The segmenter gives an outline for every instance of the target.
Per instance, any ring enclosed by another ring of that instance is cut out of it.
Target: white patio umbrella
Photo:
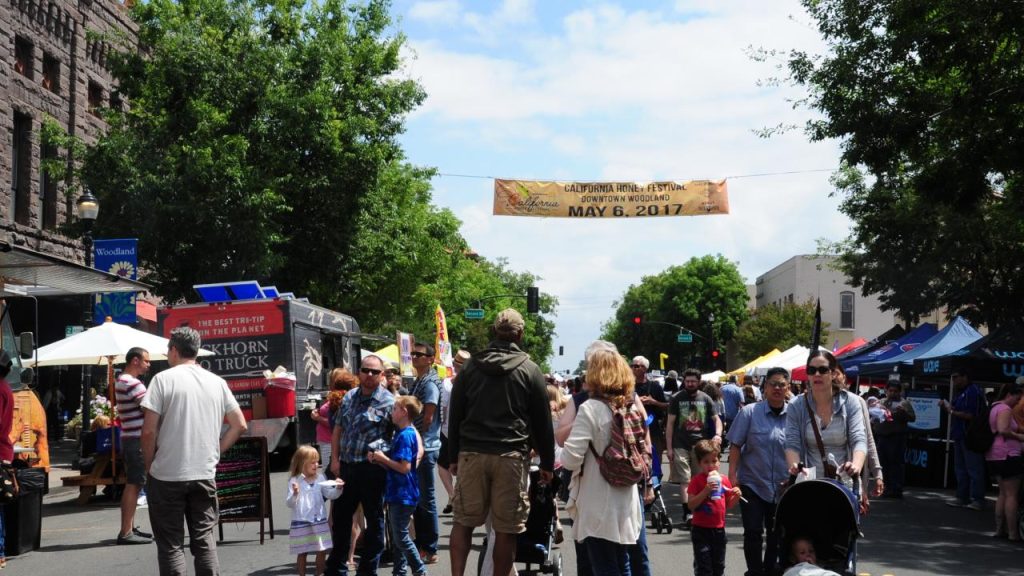
[[[132,347],[141,347],[148,352],[151,360],[165,360],[168,340],[161,337],[108,320],[100,325],[42,347],[38,350],[37,359],[27,360],[25,364],[31,367],[39,366],[86,365],[120,364],[125,362],[125,355]],[[213,355],[212,351],[200,349],[199,356]]]

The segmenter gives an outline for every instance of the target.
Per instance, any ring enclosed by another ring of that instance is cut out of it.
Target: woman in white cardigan
[[[586,548],[594,576],[617,576],[630,574],[628,547],[636,544],[644,520],[636,486],[614,487],[607,483],[601,474],[590,445],[596,453],[601,454],[610,442],[612,412],[608,405],[623,406],[628,404],[637,409],[634,402],[634,376],[624,359],[614,350],[597,350],[589,356],[587,370],[587,383],[591,398],[580,405],[572,430],[563,447],[562,458],[563,467],[580,472],[574,476],[566,509],[573,521],[574,539]]]

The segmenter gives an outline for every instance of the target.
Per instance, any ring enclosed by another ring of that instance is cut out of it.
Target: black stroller
[[[652,529],[661,534],[663,530],[668,534],[672,534],[673,526],[668,514],[666,506],[662,496],[661,473],[661,462],[656,457],[652,464],[652,472],[651,479],[653,487],[654,499],[650,504],[646,506],[645,512],[650,520]]]
[[[859,536],[859,505],[857,496],[841,483],[834,480],[808,480],[794,484],[784,493],[777,507],[775,521],[775,532],[778,538],[783,569],[789,566],[789,554],[794,538],[807,538],[813,542],[817,558],[817,565],[845,576],[856,576],[856,541]]]
[[[556,497],[561,480],[556,474],[548,485],[542,485],[539,481],[539,472],[535,469],[531,469],[528,495],[530,502],[530,508],[526,526],[526,531],[518,536],[515,560],[516,564],[525,564],[525,568],[517,570],[518,574],[525,576],[533,576],[539,574],[549,574],[553,576],[562,576],[562,560],[561,553],[555,550],[554,536],[558,525]],[[487,539],[485,536],[483,549],[479,554],[477,568],[481,572],[487,547]]]

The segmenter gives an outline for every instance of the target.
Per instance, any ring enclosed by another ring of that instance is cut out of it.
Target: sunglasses
[[[771,381],[767,382],[767,385],[776,388],[784,388],[788,387],[788,383],[787,382],[783,380],[784,381]]]
[[[381,374],[382,370],[373,369],[365,368],[361,368],[360,371],[361,373],[373,376],[377,376]]]
[[[806,370],[808,375],[812,375],[817,374],[823,375],[831,372],[833,370],[827,366],[808,366]]]
[[[411,355],[414,358],[425,357],[429,357],[429,355],[425,353],[419,352],[412,352]]]

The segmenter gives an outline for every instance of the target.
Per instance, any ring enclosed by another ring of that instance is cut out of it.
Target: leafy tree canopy
[[[643,277],[640,284],[630,286],[618,304],[614,317],[605,324],[602,337],[615,343],[625,355],[645,355],[655,366],[661,352],[669,354],[667,365],[679,369],[689,365],[704,364],[703,359],[708,358],[712,339],[718,348],[724,348],[724,343],[732,338],[738,327],[747,317],[748,298],[745,285],[736,264],[719,255],[692,258],[683,265],[671,267],[656,275]],[[680,329],[667,324],[683,326],[694,334],[692,343],[686,344],[676,342]],[[642,322],[639,327],[634,324],[635,316],[641,316]]]
[[[139,238],[140,269],[159,295],[171,302],[191,298],[193,284],[254,278],[309,298],[315,303],[354,315],[366,332],[391,335],[397,328],[433,340],[434,308],[439,302],[448,313],[454,344],[477,350],[487,343],[486,321],[466,327],[460,313],[472,299],[494,294],[524,294],[537,278],[510,270],[505,263],[471,258],[454,214],[431,206],[430,170],[409,166],[397,141],[407,115],[425,98],[421,87],[400,75],[403,35],[394,31],[386,0],[297,2],[286,0],[149,0],[133,5],[131,14],[139,26],[137,46],[125,44],[110,60],[126,108],[106,111],[109,131],[85,151],[78,177],[103,202],[96,236]],[[552,322],[540,316],[528,319],[525,347],[541,362],[551,354]],[[555,300],[542,294],[542,312],[553,312]],[[503,303],[526,309],[522,298]]]
[[[808,346],[811,341],[815,319],[816,305],[813,300],[802,303],[794,303],[788,302],[780,306],[770,305],[758,308],[737,330],[734,340],[738,344],[740,356],[749,361],[776,348],[785,350],[795,345]],[[823,321],[820,340],[823,344],[829,341],[828,323]]]
[[[897,0],[851,2],[844,0],[806,0],[802,1],[826,43],[826,53],[817,55],[794,51],[787,56],[787,77],[810,92],[803,104],[822,115],[806,124],[811,140],[839,139],[846,168],[838,177],[838,188],[844,199],[840,209],[855,221],[855,230],[843,245],[842,266],[864,293],[879,292],[886,306],[910,323],[935,306],[993,327],[1024,315],[1024,290],[1019,279],[1024,247],[1024,184],[1022,180],[1024,127],[1024,4],[999,0],[981,0],[977,2]]]

